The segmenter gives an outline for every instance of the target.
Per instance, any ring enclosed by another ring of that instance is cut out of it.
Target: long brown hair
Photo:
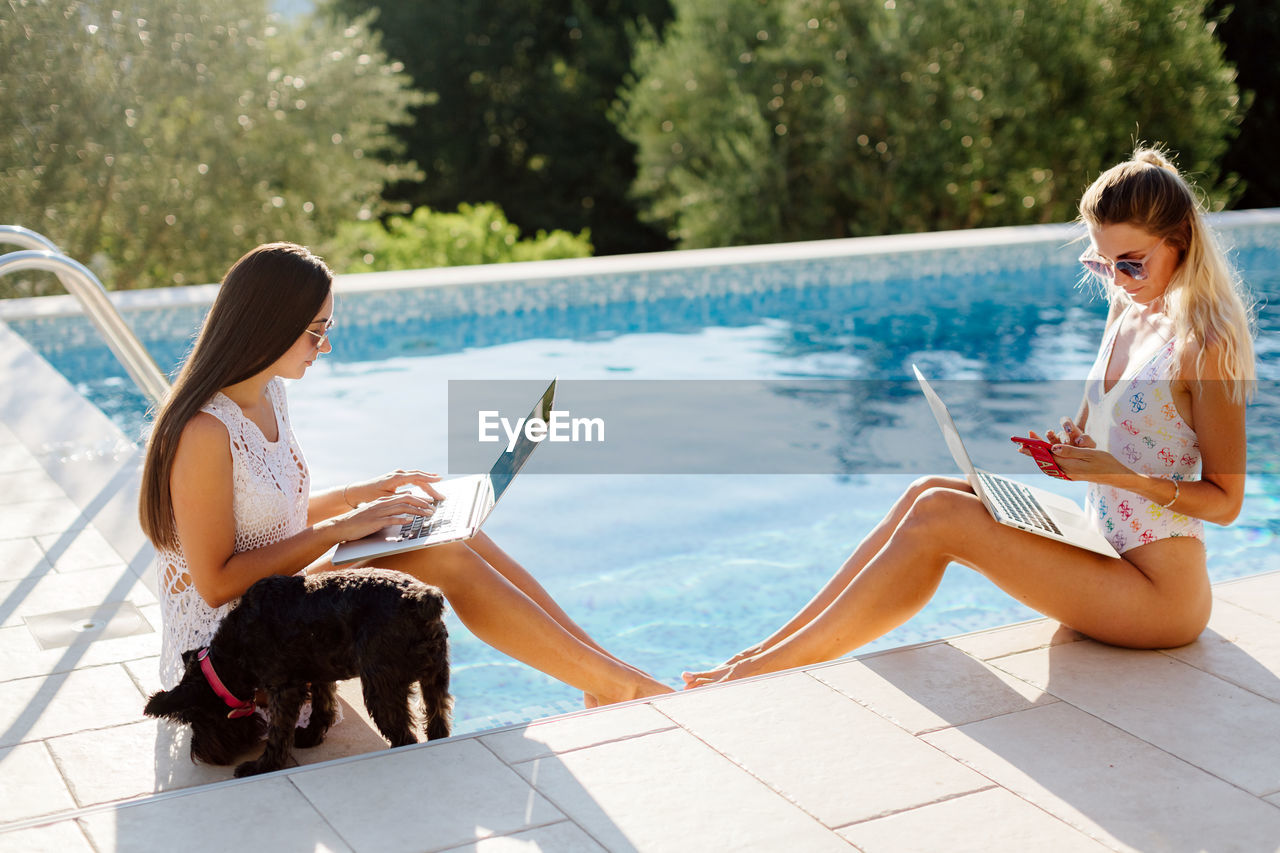
[[[1104,172],[1086,191],[1080,203],[1081,219],[1090,226],[1126,223],[1165,240],[1179,251],[1180,261],[1164,295],[1164,312],[1173,322],[1179,348],[1191,339],[1200,345],[1195,367],[1197,380],[1205,375],[1206,348],[1211,344],[1217,345],[1220,372],[1227,383],[1232,400],[1245,402],[1255,389],[1256,373],[1252,335],[1253,311],[1248,292],[1204,220],[1194,190],[1165,155],[1155,148],[1141,147],[1127,160]],[[1113,285],[1106,288],[1109,300],[1120,299],[1121,289]]]
[[[290,349],[314,319],[331,290],[332,274],[326,264],[304,247],[286,242],[260,245],[240,258],[228,271],[190,353],[171,390],[158,411],[147,446],[139,503],[141,528],[155,546],[172,550],[178,547],[169,480],[178,443],[185,426],[219,390],[249,378],[268,368]]]

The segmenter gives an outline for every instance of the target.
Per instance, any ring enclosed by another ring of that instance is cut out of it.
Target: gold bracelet
[[[345,487],[344,485],[343,496],[344,502],[348,504],[349,507],[353,509],[358,508],[353,503],[352,505],[347,496],[347,490],[350,488],[348,483]]]
[[[1171,507],[1178,498],[1180,493],[1179,481],[1173,479],[1172,481],[1175,487],[1175,493],[1168,503],[1163,504],[1162,507],[1167,509]]]

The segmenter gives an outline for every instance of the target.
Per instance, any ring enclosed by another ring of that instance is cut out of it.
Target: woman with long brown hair
[[[1243,289],[1204,221],[1194,191],[1161,152],[1146,147],[1100,176],[1085,193],[1079,207],[1091,244],[1080,259],[1111,303],[1103,339],[1078,415],[1046,433],[1054,458],[1071,479],[1088,482],[1090,519],[1120,555],[1109,557],[1009,527],[995,521],[965,480],[930,476],[914,483],[810,602],[774,634],[710,671],[684,673],[687,688],[830,660],[875,639],[907,620],[928,602],[952,562],[975,569],[1021,602],[1099,641],[1134,648],[1171,647],[1191,642],[1203,631],[1212,608],[1202,521],[1229,524],[1241,510],[1245,477],[1245,405],[1255,380],[1250,311]]]
[[[334,313],[331,272],[322,261],[301,245],[278,243],[259,246],[237,261],[227,274],[181,373],[158,413],[148,445],[140,495],[142,529],[156,547],[164,623],[161,670],[164,685],[171,688],[182,675],[181,652],[206,645],[229,606],[257,580],[271,575],[332,570],[327,553],[334,545],[431,512],[436,475],[402,470],[313,495],[307,464],[290,428],[283,379],[300,379],[321,355],[329,352]],[[441,589],[462,622],[485,643],[583,691],[589,706],[669,691],[664,685],[607,653],[566,615],[539,583],[482,532],[470,540],[379,558],[378,567],[403,571]],[[428,499],[401,490],[408,485],[420,489]]]

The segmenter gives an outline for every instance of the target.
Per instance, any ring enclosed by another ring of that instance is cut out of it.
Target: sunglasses
[[[1091,244],[1077,260],[1103,282],[1113,282],[1117,271],[1123,273],[1134,280],[1141,281],[1146,280],[1149,274],[1146,268],[1149,258],[1165,243],[1167,238],[1163,238],[1140,259],[1126,259],[1113,262],[1100,257]]]
[[[308,329],[304,329],[305,333],[312,336],[317,339],[315,345],[317,348],[322,347],[329,338],[331,333],[335,326],[333,320],[326,323],[323,333]]]

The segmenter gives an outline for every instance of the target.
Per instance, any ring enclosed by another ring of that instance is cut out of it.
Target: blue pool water
[[[485,529],[536,575],[577,621],[615,653],[676,686],[681,669],[709,666],[770,632],[809,598],[918,472],[956,470],[930,421],[916,458],[903,461],[884,451],[921,413],[918,392],[904,393],[912,362],[943,383],[979,464],[1034,477],[1030,462],[1009,454],[1007,435],[1048,426],[1076,407],[1060,408],[1061,388],[1072,401],[1098,347],[1106,307],[1077,287],[1076,247],[1057,237],[1014,247],[926,251],[915,255],[823,258],[505,283],[339,294],[334,352],[290,389],[292,419],[319,489],[396,467],[446,469],[448,379],[662,380],[767,380],[772,383],[827,382],[830,393],[787,395],[788,415],[833,463],[825,474],[540,474],[535,470],[517,480]],[[1280,567],[1274,546],[1280,518],[1277,320],[1263,307],[1258,347],[1263,383],[1250,414],[1250,462],[1246,508],[1234,526],[1209,530],[1211,573],[1218,580]],[[454,621],[452,629],[458,731],[474,730],[579,707],[579,697],[566,687],[485,647]],[[146,408],[82,319],[14,320],[10,324],[134,438],[144,429]],[[1036,615],[970,571],[954,566],[924,613],[863,651],[916,642],[1030,618]],[[1280,228],[1273,225],[1227,229],[1238,263],[1263,304],[1280,296]],[[204,311],[197,307],[132,312],[125,315],[164,368],[178,364]],[[1082,487],[1039,478],[1037,483],[1080,499]]]

